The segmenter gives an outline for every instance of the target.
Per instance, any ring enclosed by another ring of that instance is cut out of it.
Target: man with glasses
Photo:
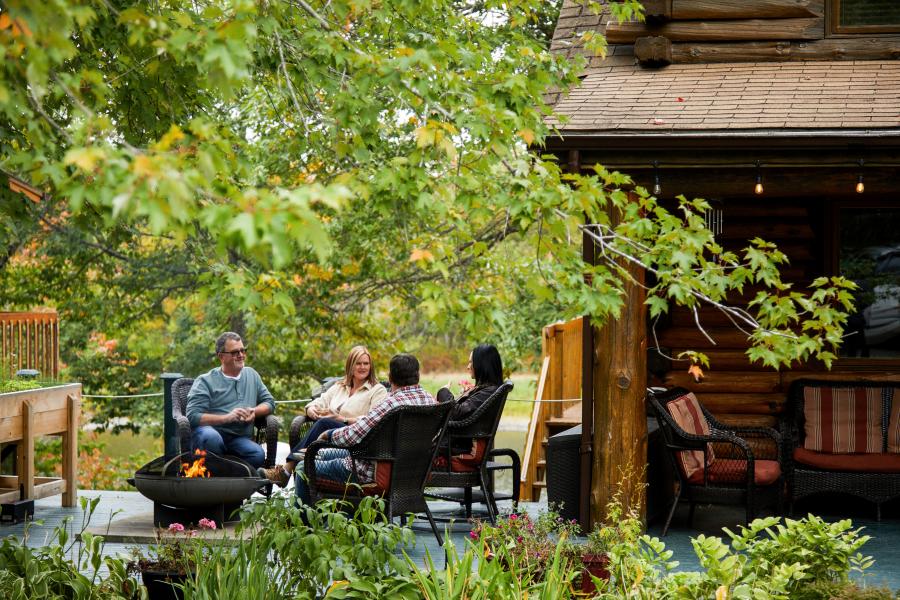
[[[192,427],[192,445],[194,449],[207,450],[219,455],[229,454],[239,457],[255,468],[263,466],[265,456],[262,447],[252,439],[254,420],[274,412],[274,399],[255,370],[245,366],[247,350],[238,334],[226,331],[216,339],[215,351],[221,365],[196,378],[188,395],[186,415]]]

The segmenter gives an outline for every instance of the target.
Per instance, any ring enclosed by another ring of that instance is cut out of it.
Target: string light
[[[760,161],[756,161],[757,172],[756,177],[756,183],[754,189],[754,193],[757,195],[763,195],[764,189],[762,182],[761,167]]]
[[[863,175],[862,171],[864,164],[864,159],[859,159],[858,163],[860,168],[856,185],[855,189],[856,193],[862,194],[866,190],[863,182]]]
[[[660,182],[658,161],[653,161],[654,173],[654,179],[653,194],[658,197],[662,192],[662,190]]]

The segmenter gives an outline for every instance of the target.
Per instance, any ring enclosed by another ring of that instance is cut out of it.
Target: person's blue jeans
[[[194,450],[206,450],[222,456],[228,454],[236,456],[256,468],[263,466],[265,459],[265,455],[261,446],[248,437],[238,436],[220,432],[211,426],[200,426],[193,430],[191,441]]]
[[[290,450],[292,453],[296,453],[303,449],[307,448],[312,442],[316,441],[323,432],[330,430],[339,428],[344,426],[343,422],[335,419],[327,418],[323,418],[314,421],[310,429],[302,440]],[[289,457],[288,462],[294,462]]]
[[[349,455],[349,451],[338,448],[325,448],[316,453],[315,469],[318,478],[330,480],[340,484],[354,483],[357,481],[355,476],[347,466],[344,459]],[[310,505],[310,493],[302,465],[298,465],[295,474],[295,491],[301,502],[306,505]]]

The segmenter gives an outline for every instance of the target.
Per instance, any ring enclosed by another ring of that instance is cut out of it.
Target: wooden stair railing
[[[581,423],[581,386],[582,324],[581,317],[567,322],[555,323],[542,328],[542,365],[535,396],[536,401],[533,408],[526,437],[520,483],[520,501],[536,501],[545,485],[546,449],[549,437]],[[548,399],[554,402],[540,402]]]

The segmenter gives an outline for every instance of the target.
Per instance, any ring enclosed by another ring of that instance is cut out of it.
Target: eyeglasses
[[[219,354],[225,354],[229,355],[233,358],[237,358],[238,356],[242,354],[246,356],[248,348],[244,347],[244,348],[237,349],[232,351],[223,351]]]

